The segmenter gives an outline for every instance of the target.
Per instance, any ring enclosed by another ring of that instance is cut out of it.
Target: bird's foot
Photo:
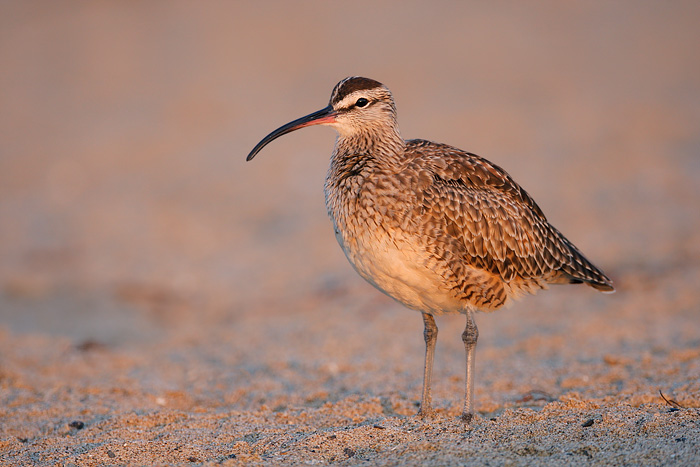
[[[462,422],[466,425],[470,425],[473,419],[473,413],[469,412],[469,413],[464,412],[460,417]]]
[[[417,415],[422,419],[434,418],[435,414],[435,411],[431,408],[433,407],[421,407]]]

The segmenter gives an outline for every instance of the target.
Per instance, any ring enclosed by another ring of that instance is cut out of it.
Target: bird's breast
[[[358,175],[342,179],[327,179],[325,190],[328,213],[333,223],[336,239],[355,270],[365,279],[381,291],[410,308],[437,314],[452,311],[459,311],[464,307],[445,284],[444,278],[426,250],[420,237],[413,232],[410,225],[410,215],[414,201],[409,187],[399,187],[391,177],[374,174],[371,178]]]

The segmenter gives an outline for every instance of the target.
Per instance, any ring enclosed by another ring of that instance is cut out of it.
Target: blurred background
[[[384,82],[395,94],[403,136],[443,142],[477,153],[504,167],[537,201],[553,223],[616,281],[618,295],[602,298],[583,288],[560,288],[519,305],[526,311],[505,312],[502,323],[541,308],[601,306],[608,302],[607,315],[628,307],[630,320],[645,307],[654,317],[679,308],[690,321],[700,315],[697,289],[700,278],[700,3],[693,1],[632,1],[606,2],[301,1],[239,2],[46,2],[0,2],[0,324],[10,333],[45,333],[114,344],[152,339],[170,327],[209,326],[267,312],[291,326],[296,318],[333,323],[332,307],[349,310],[336,316],[361,328],[362,309],[388,309],[387,325],[399,316],[411,321],[416,357],[422,353],[421,322],[359,280],[336,244],[323,202],[323,182],[335,136],[331,129],[318,127],[298,132],[271,143],[252,163],[243,162],[247,153],[266,133],[293,119],[324,107],[336,82],[349,75],[363,75]],[[672,338],[684,327],[675,322],[676,331],[644,336],[640,340]],[[268,332],[288,332],[271,323]],[[649,329],[659,329],[653,317]]]

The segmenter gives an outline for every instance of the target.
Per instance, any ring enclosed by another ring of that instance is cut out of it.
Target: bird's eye
[[[355,104],[356,107],[365,107],[369,103],[368,99],[362,97],[358,99]]]

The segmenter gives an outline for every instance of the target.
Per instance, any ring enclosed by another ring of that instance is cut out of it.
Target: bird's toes
[[[470,413],[465,412],[460,417],[462,422],[466,425],[470,425],[473,419],[473,413],[469,412]]]

